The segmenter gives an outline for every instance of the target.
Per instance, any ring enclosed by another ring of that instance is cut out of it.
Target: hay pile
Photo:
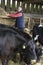
[[[10,18],[0,18],[0,23],[8,25],[12,25],[14,22],[14,20]],[[6,16],[7,12],[2,8],[0,6],[0,16]]]
[[[7,13],[4,9],[0,7],[0,15],[6,15]]]

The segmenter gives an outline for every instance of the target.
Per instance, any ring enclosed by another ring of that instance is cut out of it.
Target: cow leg
[[[32,65],[31,62],[32,61],[28,61],[27,65]]]
[[[26,58],[25,64],[26,63],[28,65],[32,65],[31,60],[31,59]]]
[[[2,59],[2,65],[8,65],[8,60],[7,56],[2,56],[1,61]]]
[[[8,65],[8,63],[7,59],[3,59],[2,61],[2,65]]]

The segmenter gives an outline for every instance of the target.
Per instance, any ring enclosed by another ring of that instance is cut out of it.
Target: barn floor
[[[19,63],[20,62],[15,63],[12,61],[10,59],[8,65],[27,65],[23,62]],[[33,64],[34,65],[43,65],[43,57],[42,55],[40,62]],[[0,65],[3,65],[1,63],[1,59],[0,61]]]

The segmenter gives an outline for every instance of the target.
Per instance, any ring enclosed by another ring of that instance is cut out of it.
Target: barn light
[[[15,0],[15,7],[17,7],[17,0]]]
[[[5,7],[7,4],[7,0],[5,0]]]
[[[12,8],[12,0],[10,0],[10,5]]]
[[[1,4],[1,0],[0,1],[0,6]]]

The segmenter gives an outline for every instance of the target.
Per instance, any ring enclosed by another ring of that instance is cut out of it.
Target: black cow
[[[14,52],[15,54],[15,51],[21,50],[23,45],[27,46],[26,47],[25,51],[24,50],[24,53],[22,49],[23,55],[24,56],[26,57],[25,59],[29,61],[25,61],[28,63],[26,64],[30,64],[28,62],[32,61],[30,60],[32,59],[36,59],[37,57],[36,56],[35,49],[35,45],[33,43],[35,42],[32,42],[33,40],[31,42],[28,40],[31,40],[31,37],[27,34],[25,32],[19,31],[16,29],[12,27],[6,25],[0,24],[0,52],[2,63],[2,65],[7,65],[8,64],[9,56],[11,56]],[[20,32],[20,33],[19,34],[19,32]],[[23,34],[22,35],[22,33],[23,33]],[[20,52],[21,54],[21,51]],[[24,54],[25,53],[25,56]],[[27,54],[27,57],[26,56]]]
[[[37,40],[35,40],[36,43],[38,41],[40,43],[39,46],[36,45],[36,53],[38,58],[37,59],[38,62],[40,60],[40,57],[43,54],[42,52],[43,51],[42,48],[40,47],[41,44],[43,46],[43,26],[41,26],[37,24],[34,25],[33,30],[32,29],[33,38],[36,37],[37,35],[39,35]],[[37,52],[37,51],[39,51]],[[39,53],[38,52],[39,52]]]
[[[43,26],[42,26],[35,24],[35,26],[33,28],[33,37],[36,37],[36,35],[39,35],[38,40],[43,47]]]
[[[41,47],[36,45],[35,40],[28,35],[29,35],[22,31],[24,31],[18,30],[16,29],[17,32],[25,38],[30,45],[30,46],[32,46],[32,48],[34,48],[35,49],[35,52],[37,57],[37,63],[40,60],[40,57],[42,55],[42,50]],[[22,51],[23,52],[23,58],[22,59],[24,59],[24,60],[26,63],[29,63],[29,61],[27,59],[29,59],[28,56],[30,56],[30,58],[32,58],[31,55],[29,55],[29,52],[27,50],[30,50],[28,49],[29,47],[28,45],[25,50]],[[36,28],[35,30],[39,28]],[[36,25],[35,27],[38,26]],[[37,32],[36,30],[35,32]],[[35,37],[35,34],[34,37]],[[37,34],[37,33],[36,33]],[[27,45],[27,44],[26,44]],[[34,44],[34,45],[33,44]],[[35,47],[35,48],[34,47]],[[32,52],[32,51],[31,52]],[[25,59],[26,58],[26,59]]]

